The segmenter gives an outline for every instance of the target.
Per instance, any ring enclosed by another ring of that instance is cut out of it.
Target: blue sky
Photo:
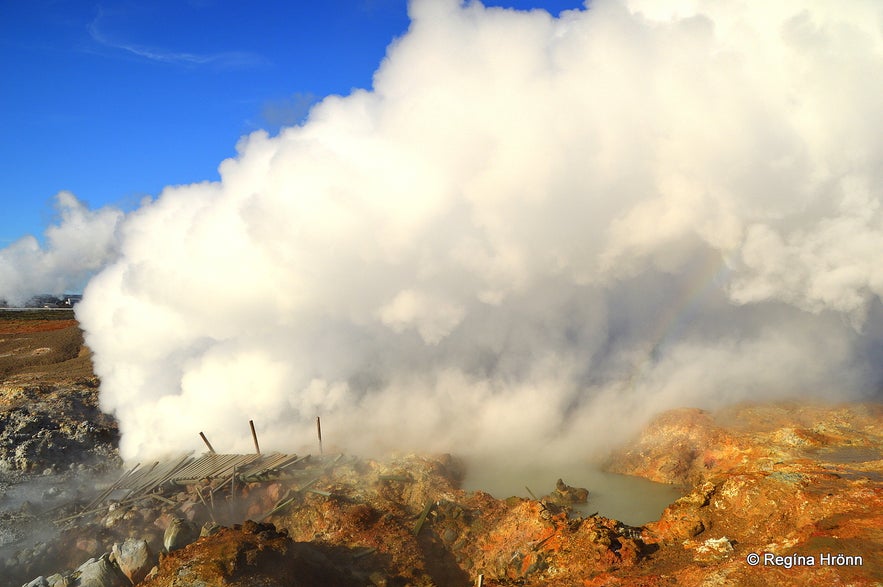
[[[167,185],[217,179],[217,164],[234,154],[240,136],[262,128],[272,132],[303,117],[311,103],[329,94],[348,94],[353,88],[368,88],[390,42],[405,32],[409,24],[406,0],[344,0],[313,2],[267,0],[259,3],[220,0],[154,1],[6,0],[0,4],[0,127],[4,133],[0,146],[0,249],[28,233],[38,237],[54,218],[53,197],[61,190],[69,190],[94,209],[109,204],[130,211],[146,195],[156,195]],[[525,9],[540,7],[554,14],[582,5],[578,0],[503,0],[483,3]]]

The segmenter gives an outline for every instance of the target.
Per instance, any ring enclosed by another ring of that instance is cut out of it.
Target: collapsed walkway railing
[[[275,453],[261,454],[253,424],[249,421],[257,453],[253,454],[217,454],[203,433],[199,433],[210,451],[199,456],[193,456],[193,452],[165,461],[157,461],[145,466],[137,464],[126,472],[115,482],[106,488],[79,512],[55,521],[62,523],[105,510],[106,504],[109,500],[122,504],[128,504],[151,497],[167,502],[167,495],[184,486],[208,483],[210,494],[229,483],[232,490],[236,483],[249,483],[269,480],[290,475],[293,470],[307,465],[311,455]]]

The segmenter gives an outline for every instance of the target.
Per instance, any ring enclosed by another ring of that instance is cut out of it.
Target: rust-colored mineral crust
[[[496,499],[486,493],[457,490],[458,468],[455,459],[411,456],[382,462],[347,457],[326,468],[311,492],[303,492],[267,519],[288,533],[287,544],[318,551],[317,566],[338,573],[336,580],[364,585],[469,586],[482,574],[485,586],[606,585],[875,585],[883,581],[879,552],[883,552],[883,429],[879,405],[815,406],[780,404],[733,407],[716,413],[680,409],[661,415],[637,440],[612,457],[610,468],[658,480],[687,484],[686,495],[668,507],[659,520],[637,529],[600,516],[573,517],[566,508],[547,500]],[[244,556],[235,548],[221,549],[216,542],[204,539],[166,558],[150,587],[172,585],[183,568],[200,580],[212,582],[195,572],[195,560],[214,560],[214,565],[233,565]],[[251,517],[269,511],[292,489],[279,481],[246,487],[241,498]],[[227,532],[222,540],[236,542],[238,534]],[[245,550],[256,548],[245,538],[241,538]]]
[[[713,413],[696,410],[675,410],[659,416],[635,442],[611,458],[610,470],[665,482],[690,484],[690,493],[667,508],[659,520],[646,526],[643,535],[646,542],[659,547],[650,559],[639,565],[641,571],[676,578],[679,585],[708,584],[756,585],[880,585],[883,576],[883,476],[883,408],[879,404],[817,405],[783,403],[735,406]]]

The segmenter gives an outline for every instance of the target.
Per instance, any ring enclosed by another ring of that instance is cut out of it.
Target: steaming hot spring
[[[57,197],[61,218],[42,245],[29,239],[0,252],[0,298],[23,295],[5,282],[47,284],[42,273],[92,275],[74,312],[88,349],[96,378],[73,381],[78,400],[51,404],[50,414],[89,405],[119,426],[103,438],[125,464],[58,511],[67,570],[92,557],[115,573],[146,544],[152,565],[129,575],[129,583],[156,587],[184,568],[209,584],[238,585],[236,575],[275,584],[378,585],[653,584],[665,575],[679,582],[723,581],[735,584],[881,581],[880,551],[883,318],[883,132],[883,14],[876,2],[751,4],[601,0],[557,16],[444,0],[412,0],[410,29],[390,45],[370,88],[319,100],[302,122],[273,134],[260,130],[240,139],[236,156],[219,163],[219,180],[169,187],[128,214],[111,208],[93,210],[67,191]],[[15,427],[46,406],[33,369],[2,383],[18,413]],[[49,419],[15,428],[15,443],[67,449],[61,438],[97,439],[86,427],[77,435]],[[213,443],[207,472],[186,480],[142,471],[207,451],[198,433]],[[254,421],[262,453],[293,456],[264,468],[220,456],[256,454],[246,422]],[[552,500],[561,486],[589,490],[585,508]],[[774,562],[753,567],[744,557],[763,552]],[[236,559],[222,578],[209,562]],[[324,445],[319,451],[315,419],[323,423]],[[47,350],[29,368],[55,361]],[[216,523],[200,538],[198,523]]]

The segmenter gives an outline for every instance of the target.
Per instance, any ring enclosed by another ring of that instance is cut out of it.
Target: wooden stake
[[[484,583],[484,576],[483,574],[479,574],[477,579],[476,582],[476,587],[483,587]]]
[[[420,515],[417,521],[413,530],[413,534],[416,536],[418,535],[428,515],[434,506],[435,504],[432,500],[426,504],[424,509]]]
[[[261,453],[254,425],[253,420],[249,420],[249,424],[255,447],[256,454],[260,455]]]
[[[213,454],[215,453],[215,451],[203,432],[199,432],[199,434],[202,439],[208,448],[209,452]]]
[[[237,517],[238,515],[236,511],[236,496],[235,491],[236,469],[235,463],[232,467],[232,471],[230,483],[230,495],[227,501],[228,509],[229,514],[233,517]]]
[[[197,494],[199,498],[202,503],[209,511],[210,516],[213,522],[217,523],[214,517],[213,508],[214,507],[210,508],[208,504],[205,500],[202,494],[199,486],[196,486],[195,489]]]
[[[317,429],[318,439],[320,451],[320,455],[323,454],[322,438],[321,427],[320,417],[317,417],[316,423],[317,425]]]

